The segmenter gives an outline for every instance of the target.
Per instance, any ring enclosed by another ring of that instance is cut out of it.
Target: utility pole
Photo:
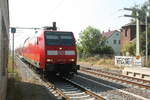
[[[145,21],[146,31],[145,29],[146,33],[146,36],[145,34],[146,37],[145,36],[146,39],[146,55],[145,53],[146,61],[146,66],[148,63],[148,34],[147,36],[148,32],[147,34],[148,30],[148,26],[147,19],[148,14],[147,13],[149,9],[150,5],[150,0],[148,0],[147,10],[146,8],[145,12],[146,16],[145,17]]]
[[[147,35],[147,29],[148,31],[147,26],[147,11],[146,13],[145,19],[146,31],[145,29],[146,33],[146,36],[145,34],[146,38],[146,56],[145,54],[146,58],[146,64],[147,66],[148,56],[148,42],[147,44],[148,40]]]
[[[140,28],[139,24],[140,26],[139,21],[139,9],[138,9],[124,8],[124,10],[132,11],[136,11],[136,16],[128,15],[123,15],[126,17],[131,17],[136,19],[136,55],[139,59],[140,55],[140,50],[139,37],[140,29],[138,28]]]
[[[14,74],[14,35],[16,32],[16,28],[11,28],[12,38],[12,70]]]
[[[139,17],[138,11],[136,11],[136,17],[137,15],[136,22],[136,56],[140,56],[140,50],[139,37],[140,28],[139,25],[139,20],[138,15]]]

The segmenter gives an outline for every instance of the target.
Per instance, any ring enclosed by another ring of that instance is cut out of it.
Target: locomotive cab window
[[[74,42],[73,34],[70,32],[52,32],[46,31],[45,34],[46,41],[46,45],[60,45],[67,46],[71,46],[75,45],[75,40]]]

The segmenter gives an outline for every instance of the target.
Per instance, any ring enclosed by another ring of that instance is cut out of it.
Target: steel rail
[[[149,83],[150,85],[150,81],[148,80],[146,80],[138,78],[128,76],[114,73],[110,72],[103,71],[99,69],[95,69],[83,67],[80,66],[80,68],[91,70],[103,73],[107,73],[107,74],[116,76],[130,79],[140,81],[141,82],[142,81],[144,83]]]
[[[70,96],[68,96],[63,93],[64,92],[59,89],[55,87],[55,85],[49,82],[46,82],[46,83],[49,87],[53,89],[62,97],[64,98],[62,99],[68,100],[72,100],[68,97]]]
[[[81,71],[95,75],[103,77],[107,77],[109,79],[120,81],[124,83],[132,84],[138,86],[142,88],[150,89],[150,86],[141,84],[139,83],[134,82],[122,79],[111,76],[100,73],[89,71],[91,70],[81,69],[80,68]]]
[[[91,91],[86,89],[78,84],[68,79],[63,78],[63,79],[73,85],[81,90],[87,94],[94,97],[95,98],[99,100],[105,100],[105,98],[103,98],[103,97],[98,95],[95,93]]]

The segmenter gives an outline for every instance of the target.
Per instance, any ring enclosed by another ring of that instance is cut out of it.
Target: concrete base
[[[123,75],[127,75],[132,77],[139,78],[147,80],[150,80],[150,68],[138,67],[125,67],[122,73]]]

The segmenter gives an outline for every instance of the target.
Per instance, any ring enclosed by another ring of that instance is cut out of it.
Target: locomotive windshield
[[[54,45],[58,45],[69,46],[73,46],[75,43],[73,36],[74,35],[70,32],[51,32],[47,31],[45,32],[46,44],[48,45],[52,45],[50,46]]]

